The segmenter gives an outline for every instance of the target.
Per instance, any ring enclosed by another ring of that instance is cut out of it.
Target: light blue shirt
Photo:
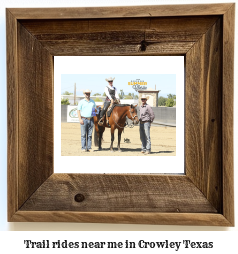
[[[78,108],[76,108],[80,111],[80,115],[83,117],[91,117],[93,116],[92,113],[93,108],[96,108],[96,104],[95,104],[94,100],[90,99],[88,102],[86,99],[82,99],[82,101],[81,99],[78,105]]]

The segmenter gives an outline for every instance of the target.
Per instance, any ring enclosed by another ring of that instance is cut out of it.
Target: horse
[[[126,120],[126,116],[127,117],[133,121],[133,124],[138,124],[139,120],[137,115],[137,111],[136,107],[137,105],[134,106],[129,104],[116,104],[113,109],[109,118],[109,126],[105,118],[103,125],[101,126],[98,125],[99,118],[99,114],[98,113],[95,117],[94,115],[94,144],[99,147],[99,150],[102,150],[101,143],[103,133],[105,130],[105,128],[111,128],[111,142],[110,151],[113,152],[114,132],[117,128],[118,130],[118,151],[121,152],[120,145],[121,138],[121,134],[124,129]]]

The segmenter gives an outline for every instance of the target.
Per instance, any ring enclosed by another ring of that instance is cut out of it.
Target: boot
[[[104,117],[101,117],[98,123],[99,126],[103,126],[104,121],[105,117],[105,115],[102,116]]]
[[[104,122],[105,117],[106,109],[103,108],[100,113],[100,119],[98,123],[99,126],[102,126]]]

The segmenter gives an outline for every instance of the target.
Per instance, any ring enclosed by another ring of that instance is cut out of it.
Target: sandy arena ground
[[[92,152],[94,153],[88,152],[81,153],[81,132],[79,123],[61,123],[61,155],[64,156],[176,156],[176,127],[171,127],[151,126],[151,144],[152,148],[151,150],[151,154],[145,155],[141,153],[141,143],[139,133],[139,125],[132,128],[125,128],[122,134],[121,143],[121,148],[122,152],[117,152],[117,138],[118,140],[117,129],[115,132],[115,139],[113,144],[114,152],[110,152],[109,146],[110,148],[111,138],[110,129],[106,128],[103,136],[102,151],[98,151],[98,147],[94,147],[94,139],[92,142],[92,149],[96,151]],[[125,143],[123,139],[130,139],[130,143]],[[93,134],[94,137],[94,131]]]

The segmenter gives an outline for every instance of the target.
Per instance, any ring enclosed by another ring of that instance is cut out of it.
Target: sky
[[[119,93],[122,88],[124,94],[133,93],[138,96],[138,92],[136,92],[132,85],[128,85],[128,82],[134,81],[138,79],[141,81],[147,82],[147,85],[143,85],[148,88],[147,89],[151,88],[153,89],[160,90],[159,96],[167,97],[168,94],[176,94],[176,74],[117,74],[107,73],[103,74],[61,74],[61,95],[66,91],[73,93],[74,91],[74,85],[76,82],[76,95],[83,95],[83,90],[88,89],[92,91],[92,95],[96,93],[103,95],[105,86],[109,83],[104,79],[108,79],[110,77],[115,78],[113,84],[117,89]]]

